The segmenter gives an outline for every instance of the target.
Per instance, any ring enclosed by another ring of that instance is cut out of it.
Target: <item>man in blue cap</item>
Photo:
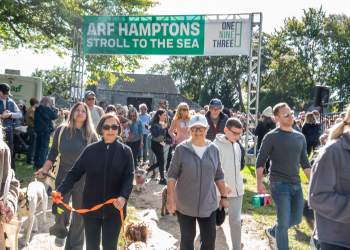
[[[209,125],[209,129],[207,133],[206,138],[212,141],[213,141],[218,133],[224,133],[224,130],[226,122],[228,118],[228,116],[222,112],[223,108],[223,106],[221,100],[217,98],[215,98],[210,101],[209,106],[209,110],[205,115],[207,119]]]
[[[15,119],[20,119],[22,118],[22,114],[18,107],[12,98],[10,98],[11,95],[10,90],[10,86],[6,83],[0,83],[0,119],[5,132],[5,138],[8,145],[11,151],[12,159],[11,164],[13,169],[15,169],[15,162],[13,158],[13,150],[14,146],[13,141],[13,136],[14,124]]]

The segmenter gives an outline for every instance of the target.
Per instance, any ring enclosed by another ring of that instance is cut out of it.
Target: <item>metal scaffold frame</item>
[[[82,46],[82,40],[81,31],[79,28],[75,27],[73,30],[73,45],[71,59],[71,74],[70,97],[70,101],[71,105],[79,101],[83,100],[84,94],[84,69],[85,63],[83,51]]]
[[[260,84],[260,75],[261,53],[262,25],[262,13],[251,13],[251,31],[250,52],[249,57],[248,80],[247,103],[246,133],[245,140],[245,145],[246,153],[248,153],[249,146],[249,142],[252,138],[254,141],[254,145],[253,156],[257,155],[256,154],[256,138],[254,134],[254,130],[258,123],[259,92]]]

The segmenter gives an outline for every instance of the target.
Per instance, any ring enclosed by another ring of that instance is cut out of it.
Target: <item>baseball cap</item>
[[[85,99],[90,96],[95,96],[96,98],[96,95],[93,91],[89,90],[85,92]]]
[[[9,84],[5,83],[0,83],[0,91],[4,94],[9,94],[7,95],[12,96],[10,92],[10,88]]]
[[[273,111],[271,106],[266,107],[268,108],[264,108],[266,109],[262,112],[262,116],[269,117],[273,117]]]
[[[195,114],[197,115],[192,116],[189,122],[189,128],[191,128],[195,126],[208,127],[208,123],[206,118],[205,116],[200,114]]]
[[[217,98],[213,98],[209,103],[209,108],[220,108],[220,109],[222,108],[222,104],[221,100]]]

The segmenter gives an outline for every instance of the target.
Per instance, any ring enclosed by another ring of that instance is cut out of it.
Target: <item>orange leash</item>
[[[72,207],[68,204],[63,202],[63,198],[61,194],[61,193],[54,191],[51,194],[52,198],[52,202],[55,204],[62,204],[67,210],[78,213],[79,214],[84,214],[89,212],[98,210],[104,206],[108,204],[113,204],[113,203],[116,199],[117,198],[112,198],[104,202],[105,203],[98,204],[89,209],[76,209]],[[124,240],[126,240],[125,236],[124,223],[124,219],[123,208],[119,209],[119,210],[121,221],[121,225],[122,231],[124,238]]]

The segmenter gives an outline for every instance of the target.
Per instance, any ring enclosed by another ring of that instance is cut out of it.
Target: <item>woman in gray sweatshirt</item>
[[[189,126],[191,133],[191,138],[181,143],[176,147],[174,155],[171,162],[168,174],[168,187],[167,206],[170,213],[176,213],[180,226],[181,237],[180,250],[193,250],[196,231],[196,222],[198,222],[200,230],[201,249],[211,250],[215,250],[216,226],[216,211],[218,207],[217,195],[215,185],[217,186],[221,194],[220,205],[225,208],[228,207],[224,177],[220,161],[219,151],[215,144],[205,138],[208,130],[208,123],[204,115],[195,115],[190,119]]]
[[[330,142],[325,145],[312,168],[309,195],[309,201],[310,205],[315,211],[315,236],[319,241],[321,246],[321,250],[350,250],[350,157],[350,105],[347,110],[347,114],[342,123],[336,124],[331,130],[329,137]]]

